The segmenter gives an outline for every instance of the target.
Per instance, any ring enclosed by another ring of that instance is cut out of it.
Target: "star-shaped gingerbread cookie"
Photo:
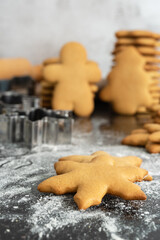
[[[138,181],[142,181],[144,177],[148,175],[148,171],[134,166],[136,164],[126,165],[120,164],[116,164],[116,160],[113,159],[110,155],[106,154],[95,154],[94,158],[89,161],[80,162],[72,161],[60,161],[55,164],[55,168],[57,173],[61,173],[60,175],[52,177],[46,180],[39,184],[38,190],[42,192],[51,192],[59,195],[67,193],[76,192],[74,199],[80,209],[86,209],[91,206],[100,204],[104,195],[108,193],[109,194],[115,195],[127,200],[145,200],[146,196],[139,186],[136,185],[132,182]]]
[[[140,167],[142,163],[142,159],[138,157],[134,156],[132,156],[118,157],[109,155],[107,152],[102,151],[98,151],[90,155],[72,155],[60,158],[59,161],[72,161],[82,163],[87,162],[91,162],[95,159],[93,158],[104,155],[113,159],[114,161],[114,165],[118,167],[119,166],[131,166]],[[55,165],[56,173],[58,174],[62,174],[64,170],[63,170],[64,168],[66,172],[66,164],[64,163],[56,163]],[[149,175],[145,176],[143,180],[147,181],[151,181],[152,180],[152,176],[148,174]]]

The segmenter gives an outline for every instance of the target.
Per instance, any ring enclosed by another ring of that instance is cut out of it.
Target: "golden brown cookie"
[[[152,83],[151,81],[149,88],[151,87],[158,86],[159,82],[159,80],[157,79],[152,79]],[[159,90],[158,89],[158,91],[159,91]]]
[[[156,50],[156,48],[152,46],[142,47],[144,46],[136,46],[137,49],[139,53],[140,53],[145,56],[160,56],[160,51]],[[128,47],[129,46],[117,46],[112,53],[112,54],[116,54],[121,51]]]
[[[158,92],[160,92],[160,86],[156,85],[150,85],[149,87],[149,91],[153,93]]]
[[[42,100],[45,100],[43,101],[47,100],[51,102],[52,96],[53,95],[42,95]]]
[[[60,175],[52,177],[46,180],[39,184],[38,190],[42,192],[50,192],[54,193],[58,195],[63,194],[70,192],[77,192],[74,197],[74,199],[80,209],[86,209],[91,206],[100,204],[104,195],[108,193],[114,195],[115,195],[127,200],[145,200],[146,196],[139,187],[132,182],[141,181],[148,175],[147,171],[138,167],[132,166],[116,166],[115,161],[108,154],[97,156],[89,162],[82,163],[70,161],[62,161],[55,163],[55,168],[57,172],[60,171],[61,173]]]
[[[117,32],[115,33],[117,34],[115,34],[117,38],[126,38],[128,37],[131,38],[129,37],[138,38],[136,37],[140,38],[138,37],[147,38],[151,38],[160,39],[160,34],[154,33],[149,31],[143,30],[134,30],[130,31],[126,30],[122,30]]]
[[[41,81],[42,79],[42,74],[43,66],[41,65],[35,65],[37,66],[33,66],[32,69],[32,75],[33,79],[38,80],[36,81]]]
[[[49,83],[43,80],[42,82],[41,80],[41,94],[40,92],[41,99],[41,105],[42,107],[51,108],[52,97],[53,95],[54,89],[54,85],[56,84]]]
[[[41,105],[42,107],[46,108],[51,109],[51,100],[43,100],[42,98]]]
[[[49,58],[43,61],[43,63],[44,66],[51,64],[55,64],[60,62],[60,59],[58,58]]]
[[[158,83],[157,83],[157,79],[159,79],[160,77],[160,73],[155,71],[152,72],[153,71],[148,72],[148,74],[153,78],[151,79],[156,80],[156,84],[158,84],[160,82],[158,80]],[[153,80],[152,82],[154,82]]]
[[[51,101],[52,98],[53,90],[52,88],[52,91],[47,90],[49,91],[45,90],[47,91],[42,91],[41,94],[42,99],[44,97],[49,97]]]
[[[136,134],[139,133],[137,134],[141,133],[139,134],[144,133],[142,134],[147,133],[149,132],[145,129],[141,128],[137,129],[133,130],[132,129],[131,134]]]
[[[49,89],[53,86],[54,86],[54,84],[47,82],[44,80],[41,82],[42,88],[46,89],[50,88]]]
[[[138,157],[134,156],[118,157],[109,155],[107,152],[102,151],[98,151],[90,155],[72,155],[63,157],[58,160],[61,161],[72,161],[82,163],[87,163],[93,161],[95,157],[104,155],[108,157],[113,158],[115,161],[116,166],[133,166],[140,167],[142,163],[142,159],[141,159]],[[56,172],[59,174],[61,174],[61,172]]]
[[[154,120],[154,122],[160,124],[160,118],[159,117],[155,117]]]
[[[156,40],[152,38],[119,38],[116,43],[116,46],[127,45],[135,45],[150,46],[160,46],[160,42],[159,42]]]
[[[155,131],[157,132],[153,132],[153,133],[149,135],[149,141],[153,142],[154,143],[159,143],[160,145],[160,131]]]
[[[159,71],[160,69],[160,67],[155,65],[147,64],[144,66],[144,69],[147,71]]]
[[[159,110],[160,110],[160,104],[156,104],[150,107],[151,112],[152,111],[155,112]]]
[[[156,143],[151,143],[153,142],[148,141],[145,147],[146,149],[149,153],[160,153],[160,144]]]
[[[82,163],[87,163],[94,161],[95,156],[96,157],[106,155],[104,156],[112,158],[115,162],[114,161],[115,166],[131,166],[140,167],[142,163],[142,159],[138,157],[134,156],[132,156],[118,157],[109,155],[107,152],[102,151],[98,151],[90,155],[72,155],[60,158],[59,161],[70,161]],[[57,175],[58,174],[62,174],[64,170],[65,166],[66,165],[62,163],[62,164],[57,163],[56,168]],[[152,176],[150,176],[149,174],[143,179],[146,181],[150,181],[152,180]]]
[[[148,113],[148,111],[146,107],[142,106],[141,106],[137,108],[137,113]]]
[[[160,59],[155,57],[144,56],[146,61],[146,63],[155,64],[159,64],[160,63]]]
[[[93,93],[97,92],[98,90],[98,86],[93,84],[90,84],[90,88]]]
[[[160,111],[157,111],[156,116],[159,116],[160,118]]]
[[[152,95],[153,98],[158,98],[159,100],[160,97],[160,93],[158,92],[153,92]]]
[[[131,115],[136,113],[139,107],[143,106],[145,107],[149,107],[153,104],[153,100],[151,95],[148,90],[149,86],[152,81],[151,77],[144,69],[145,61],[144,57],[139,54],[135,47],[128,47],[123,51],[116,55],[116,66],[112,69],[107,78],[108,82],[106,86],[101,90],[100,95],[100,99],[104,101],[108,101],[112,103],[114,108],[115,112],[122,114],[126,114]]]
[[[33,66],[31,64],[27,59],[23,58],[3,58],[5,59],[0,59],[0,79],[6,80],[4,79],[11,79],[14,77],[30,76],[36,80],[41,80],[42,76],[42,67],[41,65]]]
[[[139,133],[135,134],[136,133],[129,135],[122,140],[122,144],[126,145],[135,146],[145,146],[148,140],[149,134],[147,133]]]
[[[44,77],[47,82],[57,83],[54,90],[54,96],[52,100],[52,105],[53,109],[68,110],[73,110],[77,115],[82,116],[89,116],[94,109],[94,96],[90,87],[90,83],[94,84],[100,81],[101,77],[101,72],[96,63],[91,61],[87,62],[87,54],[85,48],[80,44],[75,42],[66,43],[61,50],[60,57],[60,63],[56,64],[50,64],[44,67]]]
[[[41,91],[41,95],[52,95],[53,94],[54,86],[51,86],[47,88],[43,88],[42,86]]]
[[[128,136],[123,139],[122,142],[123,144],[137,146],[145,146],[146,150],[151,153],[160,153],[160,124],[156,123],[148,123],[144,124],[144,129],[140,129],[134,130],[132,131],[131,135]],[[148,134],[147,133],[143,132],[145,133],[142,132],[147,130]],[[155,117],[154,120],[155,122]],[[146,134],[146,139],[145,137]],[[147,136],[148,135],[148,138]]]
[[[155,64],[159,64],[160,63],[160,59],[159,58],[155,58],[155,57],[148,57],[148,56],[144,56],[147,65],[148,64],[147,67],[149,67],[151,63],[151,66]],[[115,62],[116,61],[116,57],[115,58],[113,58],[113,62]],[[115,55],[116,56],[116,55]],[[149,66],[148,65],[149,65]]]

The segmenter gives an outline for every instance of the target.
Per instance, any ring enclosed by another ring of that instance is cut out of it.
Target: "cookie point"
[[[40,183],[37,188],[37,190],[42,191],[41,185],[43,184]]]
[[[153,179],[153,177],[152,176],[148,174],[148,176],[147,174],[144,178],[145,181],[152,181]]]
[[[147,198],[147,196],[143,193],[142,199],[140,200],[146,200]]]

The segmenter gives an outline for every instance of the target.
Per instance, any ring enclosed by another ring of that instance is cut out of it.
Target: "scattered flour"
[[[0,205],[1,211],[0,220],[7,220],[19,224],[22,220],[28,227],[27,239],[33,239],[33,235],[38,237],[35,239],[53,239],[57,238],[66,239],[103,239],[107,238],[115,240],[134,239],[138,240],[147,238],[151,232],[160,232],[160,207],[159,203],[160,185],[160,165],[159,154],[152,155],[147,153],[142,148],[132,148],[118,144],[124,135],[122,133],[110,131],[102,132],[99,127],[106,119],[97,119],[88,123],[86,133],[77,128],[74,130],[73,143],[71,146],[60,146],[54,147],[44,146],[40,149],[37,148],[28,153],[26,149],[20,148],[14,148],[14,146],[5,146],[0,145]],[[143,160],[143,168],[148,169],[155,179],[151,182],[144,182],[138,183],[147,196],[147,201],[126,201],[110,195],[106,195],[100,205],[92,207],[85,211],[79,211],[73,199],[73,195],[69,194],[61,196],[56,196],[52,194],[42,194],[37,191],[37,185],[43,180],[55,174],[53,164],[62,156],[74,154],[89,154],[99,150],[103,150],[113,155],[119,156],[134,155],[141,157]],[[7,228],[5,234],[12,234],[11,229]]]

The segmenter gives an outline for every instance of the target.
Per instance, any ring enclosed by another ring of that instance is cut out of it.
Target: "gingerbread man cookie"
[[[74,199],[80,209],[86,209],[91,206],[100,204],[104,195],[108,193],[109,194],[115,195],[127,200],[145,200],[146,196],[139,186],[136,185],[132,182],[138,181],[142,181],[149,173],[145,170],[131,165],[125,166],[122,164],[116,166],[115,161],[110,155],[106,154],[96,154],[89,162],[63,161],[62,160],[54,164],[57,172],[61,173],[60,175],[52,177],[46,180],[39,184],[38,190],[42,192],[51,192],[59,195],[71,192],[77,192],[74,197]]]
[[[47,65],[44,69],[43,75],[45,80],[49,82],[56,83],[56,86],[54,90],[54,96],[52,100],[52,105],[53,109],[70,110],[74,111],[76,115],[83,116],[89,116],[94,109],[94,91],[97,91],[95,84],[100,81],[101,77],[101,72],[96,63],[91,61],[87,61],[87,54],[85,48],[81,44],[74,42],[69,43],[65,44],[60,53],[60,63],[56,64],[51,64]],[[89,85],[92,84],[92,86]]]

